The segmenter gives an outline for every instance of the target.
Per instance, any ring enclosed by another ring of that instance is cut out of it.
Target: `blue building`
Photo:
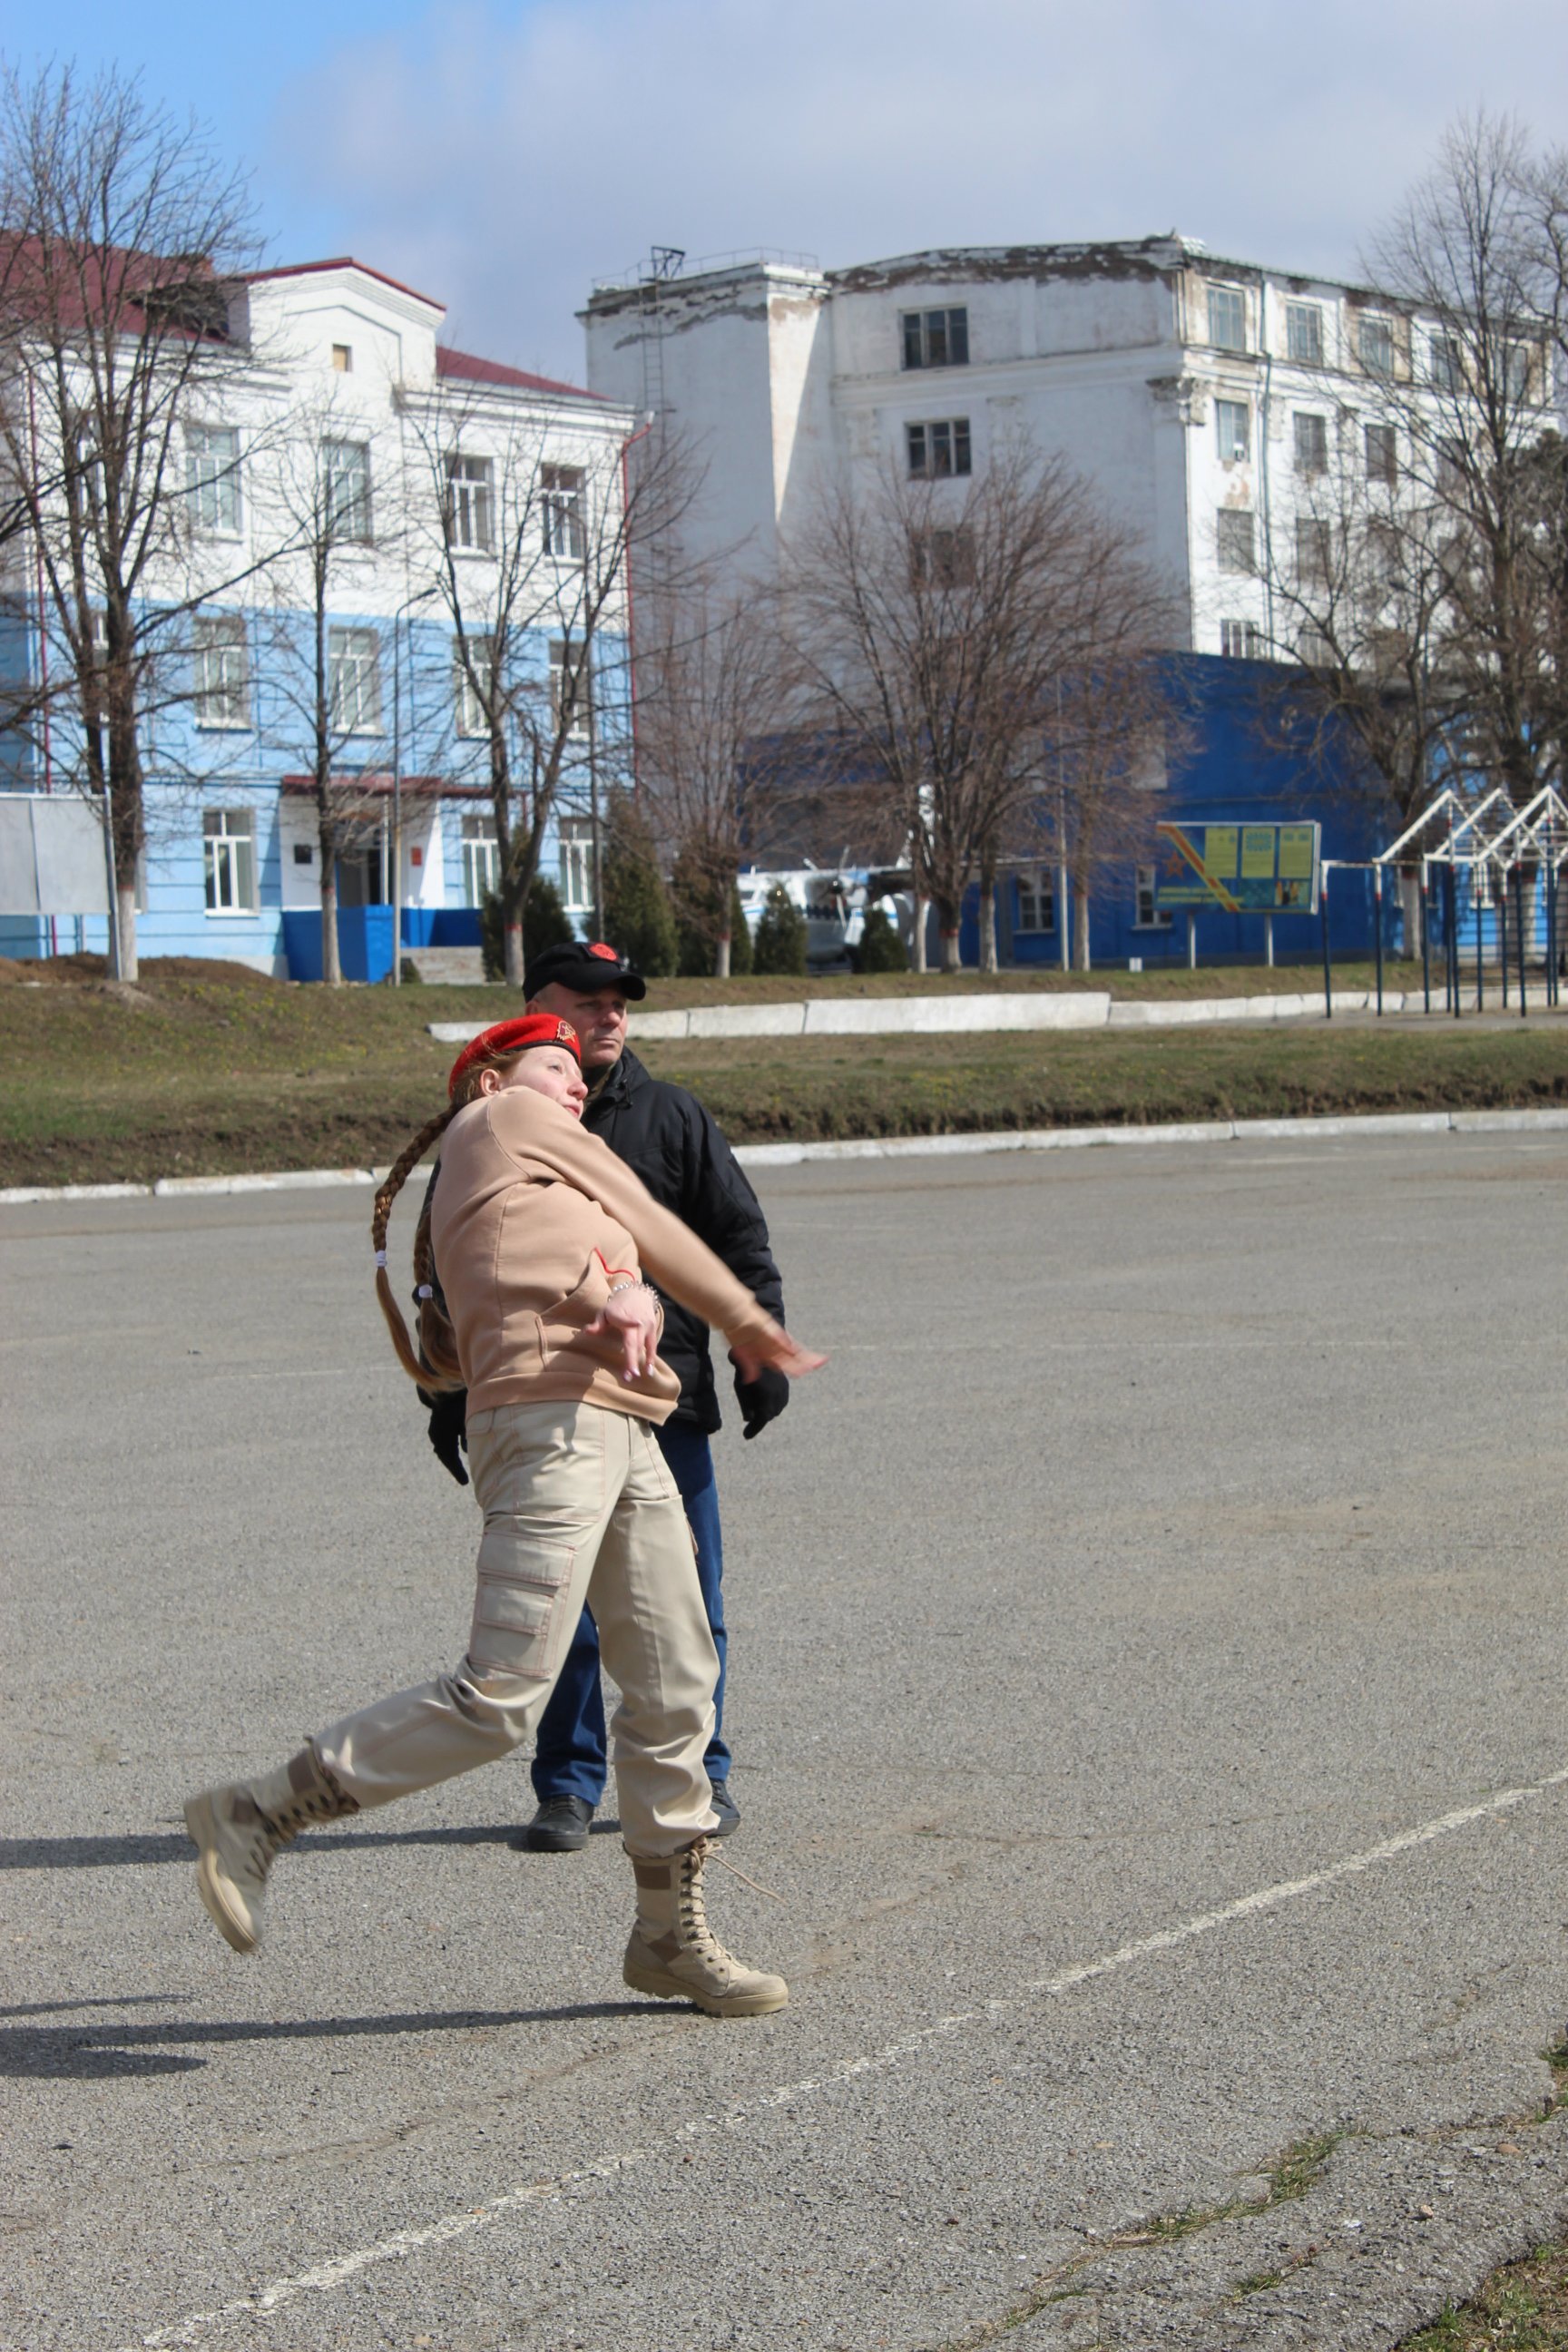
[[[478,946],[480,902],[499,873],[489,766],[492,724],[501,725],[511,758],[513,823],[524,822],[541,760],[559,759],[542,864],[576,919],[590,915],[595,803],[626,734],[622,455],[635,420],[592,394],[440,344],[442,306],[350,259],[260,272],[223,289],[226,324],[175,438],[168,553],[139,612],[151,652],[142,737],[146,845],[135,880],[138,956],[217,957],[297,980],[321,976],[321,825],[315,773],[326,745],[343,977],[374,982],[391,972],[395,904],[403,948]],[[83,781],[79,710],[68,692],[39,719],[0,739],[0,790],[74,791]],[[0,619],[0,684],[69,677],[73,665],[25,568]],[[107,920],[66,909],[0,919],[0,954],[28,956],[107,947]],[[317,632],[324,656],[324,734],[318,716]]]

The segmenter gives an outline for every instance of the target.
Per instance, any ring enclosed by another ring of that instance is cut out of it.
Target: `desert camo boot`
[[[748,1967],[720,1944],[706,1920],[702,1875],[710,1841],[702,1838],[672,1857],[658,1860],[632,1857],[637,1890],[637,1919],[624,1959],[623,1977],[631,1989],[663,1999],[685,1999],[715,2018],[765,2016],[787,2005],[788,1989],[783,1978]]]
[[[252,1954],[260,1941],[265,1889],[272,1863],[278,1852],[309,1824],[328,1822],[358,1810],[358,1805],[335,1784],[308,1746],[284,1765],[254,1780],[218,1787],[194,1796],[184,1808],[187,1829],[198,1849],[197,1883],[200,1898],[220,1933],[236,1952]]]

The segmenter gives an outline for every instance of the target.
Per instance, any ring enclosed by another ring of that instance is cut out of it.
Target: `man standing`
[[[542,951],[524,973],[526,1009],[552,1013],[570,1022],[580,1038],[583,1073],[591,1089],[582,1120],[634,1170],[657,1201],[688,1223],[777,1321],[784,1321],[781,1285],[760,1203],[715,1122],[688,1091],[652,1077],[626,1045],[627,1003],[646,997],[646,982],[614,949],[601,942],[573,942]],[[719,1661],[714,1734],[706,1757],[720,1837],[733,1832],[741,1816],[728,1789],[731,1757],[721,1733],[727,1646],[721,1596],[721,1533],[710,1438],[721,1424],[708,1328],[668,1297],[659,1353],[681,1381],[679,1404],[657,1433],[695,1538],[700,1581]],[[563,1670],[541,1721],[531,1773],[538,1810],[519,1841],[532,1851],[574,1852],[584,1847],[606,1781],[607,1748],[596,1629],[584,1609]],[[765,1369],[754,1381],[734,1381],[746,1439],[753,1436],[786,1407],[790,1385],[784,1374]],[[445,1446],[436,1428],[443,1409],[437,1404],[431,1437],[449,1467],[456,1465],[456,1433],[447,1424]]]

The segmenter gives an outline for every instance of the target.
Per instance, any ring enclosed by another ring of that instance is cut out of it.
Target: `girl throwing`
[[[622,1698],[612,1727],[620,1815],[637,1885],[637,1914],[622,1971],[631,1988],[727,2017],[762,2015],[785,2005],[784,1980],[738,1961],[706,1926],[702,1881],[708,1833],[715,1825],[705,1764],[717,1668],[683,1510],[650,1430],[673,1410],[679,1383],[656,1353],[662,1309],[645,1272],[722,1332],[748,1378],[765,1363],[797,1378],[826,1360],[798,1346],[681,1222],[655,1203],[636,1176],[578,1121],[585,1096],[574,1030],[548,1013],[493,1025],[465,1047],[449,1074],[449,1108],[410,1141],[375,1198],[376,1288],[400,1362],[425,1388],[466,1385],[472,1485],[484,1518],[468,1651],[458,1668],[334,1722],[272,1772],[197,1794],[185,1807],[202,1903],[233,1949],[257,1949],[267,1880],[275,1854],[304,1827],[390,1801],[509,1753],[533,1732],[586,1601]],[[420,1344],[412,1341],[385,1270],[385,1231],[395,1193],[437,1135],[443,1138],[439,1180],[415,1238]]]

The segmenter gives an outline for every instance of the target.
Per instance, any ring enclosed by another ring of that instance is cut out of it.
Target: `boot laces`
[[[713,1933],[706,1918],[703,1868],[708,1856],[710,1841],[700,1839],[681,1856],[679,1894],[680,1940],[689,1948],[700,1950],[706,1958],[727,1960],[731,1958]]]

